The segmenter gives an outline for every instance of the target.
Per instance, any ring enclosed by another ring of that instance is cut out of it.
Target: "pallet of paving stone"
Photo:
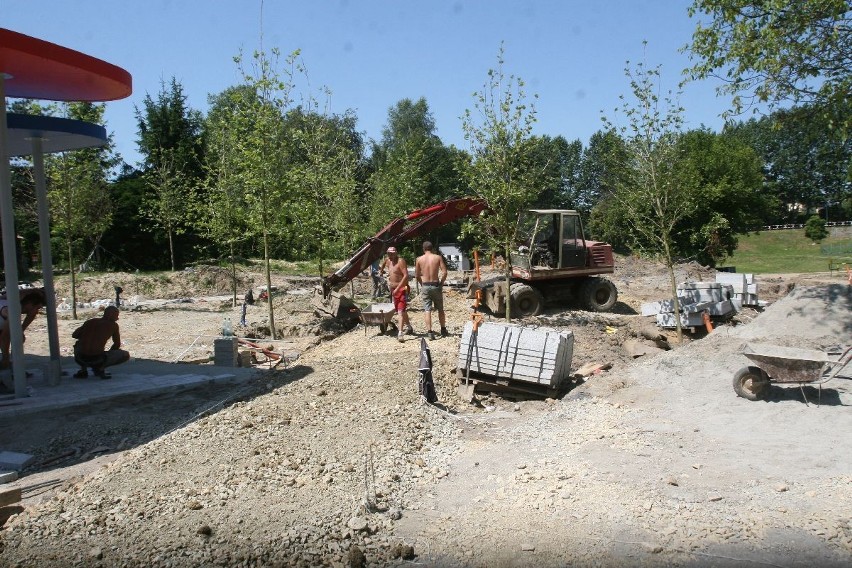
[[[477,373],[495,378],[539,384],[558,389],[565,380],[571,380],[570,367],[573,355],[573,345],[574,337],[572,332],[543,327],[530,327],[490,322],[481,323],[475,335],[471,321],[465,325],[460,344],[457,368],[470,373]]]

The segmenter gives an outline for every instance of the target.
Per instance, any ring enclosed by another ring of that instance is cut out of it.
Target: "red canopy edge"
[[[6,29],[0,28],[0,72],[6,73],[5,90],[7,96],[62,101],[107,101],[125,98],[132,93],[132,77],[127,71],[104,61],[52,43]]]

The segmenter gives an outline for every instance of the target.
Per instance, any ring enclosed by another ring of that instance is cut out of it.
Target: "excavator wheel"
[[[598,277],[590,277],[583,282],[580,288],[580,299],[581,303],[587,310],[597,312],[604,312],[610,310],[615,304],[617,300],[617,291],[615,286],[609,279]]]
[[[526,284],[520,283],[513,283],[510,287],[510,295],[512,303],[512,316],[516,315],[522,317],[539,315],[543,309],[544,299],[541,293],[536,289]]]

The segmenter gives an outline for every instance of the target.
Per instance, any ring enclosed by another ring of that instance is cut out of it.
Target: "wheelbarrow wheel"
[[[380,334],[382,335],[386,334],[388,326],[386,323],[380,323],[379,326]]]
[[[767,391],[769,387],[769,379],[763,370],[757,367],[749,366],[741,369],[734,375],[733,384],[734,390],[738,396],[752,401],[760,399]]]

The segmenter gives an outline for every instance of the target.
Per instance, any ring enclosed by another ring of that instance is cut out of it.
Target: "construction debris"
[[[741,299],[736,298],[732,285],[713,282],[686,282],[678,285],[677,292],[681,312],[680,319],[682,327],[702,327],[706,325],[706,316],[712,321],[726,321],[742,309]],[[641,315],[646,316],[656,315],[657,325],[664,328],[676,328],[676,318],[673,300],[662,300],[657,302],[643,303],[641,307]]]

